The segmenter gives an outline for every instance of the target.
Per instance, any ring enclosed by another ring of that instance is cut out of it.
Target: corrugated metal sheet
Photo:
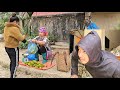
[[[36,17],[39,16],[45,16],[56,15],[67,14],[80,13],[85,13],[83,12],[34,12],[32,16]]]

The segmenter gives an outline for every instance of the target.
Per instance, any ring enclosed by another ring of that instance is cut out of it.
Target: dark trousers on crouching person
[[[5,49],[10,59],[10,78],[15,78],[16,74],[16,71],[19,64],[19,48],[18,47],[16,48],[9,48],[5,47]]]
[[[45,64],[48,60],[46,58],[47,54],[46,51],[47,53],[46,48],[48,51],[48,48],[47,47],[45,48],[44,46],[38,46],[38,52],[41,56],[42,54],[43,59],[42,63]]]

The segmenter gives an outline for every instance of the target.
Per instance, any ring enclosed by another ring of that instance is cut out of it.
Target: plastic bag
[[[52,50],[50,48],[46,47],[45,46],[46,52],[46,58],[47,60],[51,59],[53,54],[52,55]],[[47,48],[48,48],[48,49],[47,50]]]
[[[52,58],[52,51],[50,50],[49,52],[47,49],[47,53],[46,58],[47,60]]]
[[[35,54],[38,50],[38,48],[36,44],[32,42],[31,41],[28,45],[28,49],[27,47],[28,51],[28,53],[31,54]]]
[[[37,60],[36,55],[37,54],[30,54],[27,56],[28,60]]]

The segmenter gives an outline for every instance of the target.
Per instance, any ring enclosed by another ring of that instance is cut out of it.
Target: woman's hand
[[[36,40],[34,39],[32,39],[32,42],[36,43]]]
[[[46,43],[43,41],[37,41],[36,39],[36,43],[42,46]]]

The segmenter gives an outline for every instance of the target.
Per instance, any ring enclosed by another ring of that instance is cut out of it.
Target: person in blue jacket
[[[85,29],[101,29],[96,25],[97,24],[91,21],[91,17],[90,15],[88,19],[85,19],[84,23],[85,27]]]

